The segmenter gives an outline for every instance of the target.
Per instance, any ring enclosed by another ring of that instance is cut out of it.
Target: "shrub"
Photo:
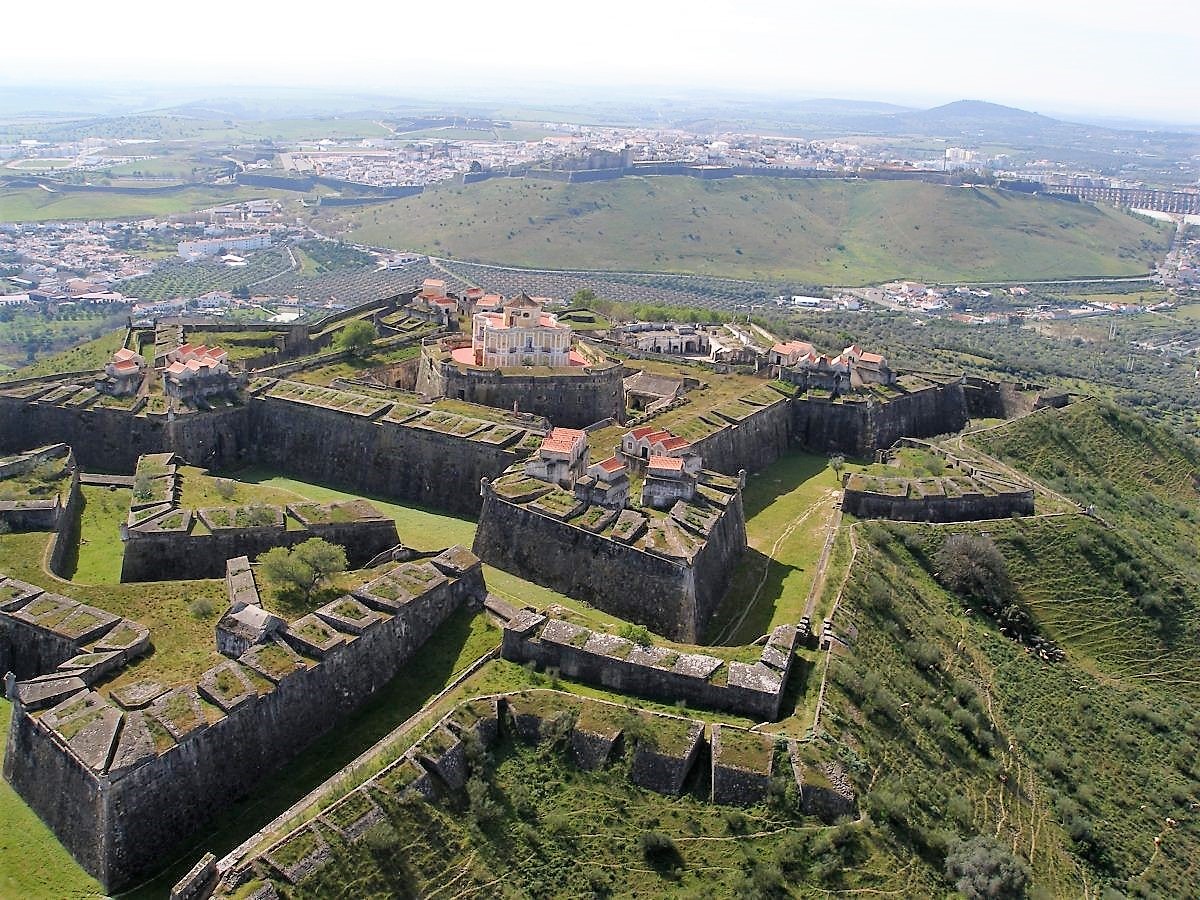
[[[959,841],[952,846],[946,858],[946,872],[958,891],[971,900],[984,900],[988,898],[1018,898],[1024,896],[1030,879],[1030,870],[1027,864],[1015,856],[995,839],[984,835],[979,835],[965,841]]]
[[[235,482],[229,479],[216,479],[214,482],[214,489],[221,498],[227,501],[232,500],[237,491],[237,486]]]
[[[989,605],[998,603],[1009,596],[1012,590],[1004,558],[990,537],[979,535],[959,534],[947,537],[934,559],[937,578],[947,588],[963,597],[981,601]]]
[[[674,868],[676,863],[681,860],[674,841],[667,835],[654,829],[641,833],[640,844],[644,858],[655,868]]]
[[[619,636],[643,647],[648,647],[652,645],[653,641],[651,632],[644,626],[631,623],[624,623],[618,632]]]
[[[204,597],[198,597],[190,602],[188,606],[189,613],[195,618],[202,620],[207,618],[213,614],[214,610],[214,605],[211,599]]]

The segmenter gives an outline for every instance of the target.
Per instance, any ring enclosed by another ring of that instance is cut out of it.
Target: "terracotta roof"
[[[655,426],[641,426],[636,428],[635,428],[629,433],[633,438],[635,440],[639,440],[644,437],[655,432]]]
[[[665,450],[675,450],[690,446],[690,442],[683,438],[673,436],[660,442],[659,445]]]
[[[576,441],[586,438],[586,432],[580,429],[574,429],[559,427],[554,427],[549,434],[549,437],[554,439]]]
[[[120,361],[131,360],[138,356],[136,352],[127,348],[122,347],[115,352],[113,356],[114,360]]]
[[[618,457],[613,456],[596,464],[606,472],[615,472],[625,468],[625,464]]]
[[[548,437],[542,440],[541,450],[547,452],[570,453],[575,445],[573,441],[557,439]]]
[[[676,458],[661,456],[650,456],[648,462],[648,469],[658,469],[674,471],[682,471],[683,467],[683,460]]]
[[[666,430],[658,430],[650,434],[647,439],[648,443],[652,445],[673,437],[672,433]]]
[[[884,363],[884,358],[882,355],[874,353],[864,352],[860,356],[860,361],[875,364]]]
[[[123,372],[136,372],[139,368],[138,364],[132,360],[118,360],[113,365],[114,369]]]
[[[795,354],[806,355],[812,353],[814,349],[812,345],[806,342],[800,341],[788,341],[790,342],[777,343],[771,348],[773,352],[788,356]]]

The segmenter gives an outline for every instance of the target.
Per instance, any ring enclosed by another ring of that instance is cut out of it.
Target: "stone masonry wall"
[[[1032,515],[1034,511],[1034,495],[1032,490],[1010,491],[993,494],[968,493],[958,497],[939,497],[935,496],[916,498],[898,497],[864,491],[856,491],[847,489],[844,493],[843,507],[845,511],[860,518],[882,518],[902,521],[923,522],[950,522],[1005,518],[1015,514]]]
[[[745,526],[740,493],[733,498],[692,562],[665,558],[543,515],[498,496],[487,486],[474,546],[475,553],[486,562],[592,604],[609,613],[639,623],[674,640],[697,643],[720,600],[730,574],[745,544]]]
[[[602,367],[587,367],[571,373],[527,375],[508,371],[467,368],[460,370],[455,363],[434,359],[428,347],[423,354],[417,377],[417,391],[428,396],[444,396],[507,410],[516,407],[521,412],[545,416],[556,426],[582,428],[607,418],[619,421],[624,417],[623,376],[626,368],[616,363]]]
[[[927,387],[885,402],[870,401],[842,402],[799,397],[792,400],[794,442],[805,449],[815,452],[840,453],[860,457],[870,457],[878,449],[890,446],[901,437],[928,437],[960,430],[965,427],[968,417],[963,385],[958,381]]]
[[[695,442],[694,449],[702,456],[705,468],[728,474],[735,474],[742,469],[751,472],[762,470],[777,460],[787,452],[792,438],[793,416],[789,399],[781,396],[777,402],[754,413],[736,425],[731,425]]]
[[[270,397],[250,401],[252,431],[256,436],[256,461],[298,478],[319,481],[358,493],[409,501],[469,516],[478,512],[482,503],[477,488],[481,477],[494,478],[519,458],[516,451],[437,432],[294,403]]]
[[[132,531],[124,544],[121,578],[122,582],[218,578],[224,576],[227,560],[240,556],[254,557],[274,547],[291,547],[315,536],[345,547],[351,568],[358,567],[378,554],[397,545],[399,538],[393,520],[314,525],[295,530],[274,526],[223,529],[207,534],[191,534],[179,531],[141,533]]]
[[[18,706],[14,711],[5,766],[6,777],[90,874],[113,892],[129,886],[160,867],[176,845],[235,800],[249,793],[259,782],[372,696],[461,604],[484,593],[481,571],[477,561],[454,577],[399,606],[395,616],[385,615],[316,658],[311,658],[267,687],[258,687],[213,723],[191,727],[164,751],[158,751],[145,730],[146,711],[110,709],[124,722],[112,738],[113,748],[99,769],[89,768],[74,751],[76,736],[68,748],[62,735]]]

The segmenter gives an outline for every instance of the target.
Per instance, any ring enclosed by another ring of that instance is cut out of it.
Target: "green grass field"
[[[7,780],[0,779],[0,896],[25,900],[90,900],[104,896],[99,884],[82,871],[54,836],[10,786]],[[0,753],[6,747],[12,708],[8,700],[0,700]]]
[[[1094,206],[987,190],[951,188],[920,183],[742,178],[704,182],[684,177],[636,178],[613,182],[571,185],[524,180],[497,180],[470,186],[441,185],[419,196],[361,210],[321,212],[316,223],[330,233],[376,245],[419,249],[436,255],[537,267],[673,272],[829,284],[868,284],[902,276],[930,280],[995,280],[1133,274],[1149,271],[1170,236],[1167,231],[1142,219]]]
[[[160,216],[192,211],[228,203],[247,201],[274,194],[269,191],[234,186],[206,187],[198,186],[177,192],[164,194],[149,194],[144,189],[132,188],[120,193],[80,192],[53,192],[40,188],[0,189],[0,222],[34,222],[75,219],[119,219]],[[296,196],[280,193],[284,198]]]
[[[708,640],[730,646],[746,644],[780,624],[798,622],[803,615],[831,515],[839,483],[824,455],[791,453],[759,473],[749,477],[743,496],[749,550],[735,571],[723,604],[710,624]],[[749,612],[737,626],[733,625],[749,605]]]

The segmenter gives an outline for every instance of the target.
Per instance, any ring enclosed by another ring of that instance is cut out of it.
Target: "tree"
[[[947,537],[934,559],[938,579],[945,587],[966,598],[982,601],[988,607],[995,607],[1011,595],[1011,586],[1004,558],[992,540],[984,535],[960,534]]]
[[[356,356],[362,355],[369,349],[376,337],[376,330],[374,324],[362,319],[349,322],[337,336],[336,345],[338,349],[347,351]]]
[[[956,889],[970,900],[984,900],[988,898],[1023,898],[1030,878],[1030,867],[992,837],[979,835],[965,841],[959,841],[951,849],[946,858],[946,874],[954,881]]]
[[[835,475],[840,479],[841,473],[845,464],[845,458],[841,455],[833,455],[829,461],[829,467],[834,471]]]
[[[297,594],[307,601],[321,582],[330,575],[347,568],[347,560],[344,548],[315,537],[303,542],[291,550],[281,547],[273,548],[260,555],[256,560],[266,577],[286,592]]]
[[[593,290],[587,288],[583,288],[576,291],[571,297],[571,304],[577,306],[586,306],[595,302],[597,295]]]

